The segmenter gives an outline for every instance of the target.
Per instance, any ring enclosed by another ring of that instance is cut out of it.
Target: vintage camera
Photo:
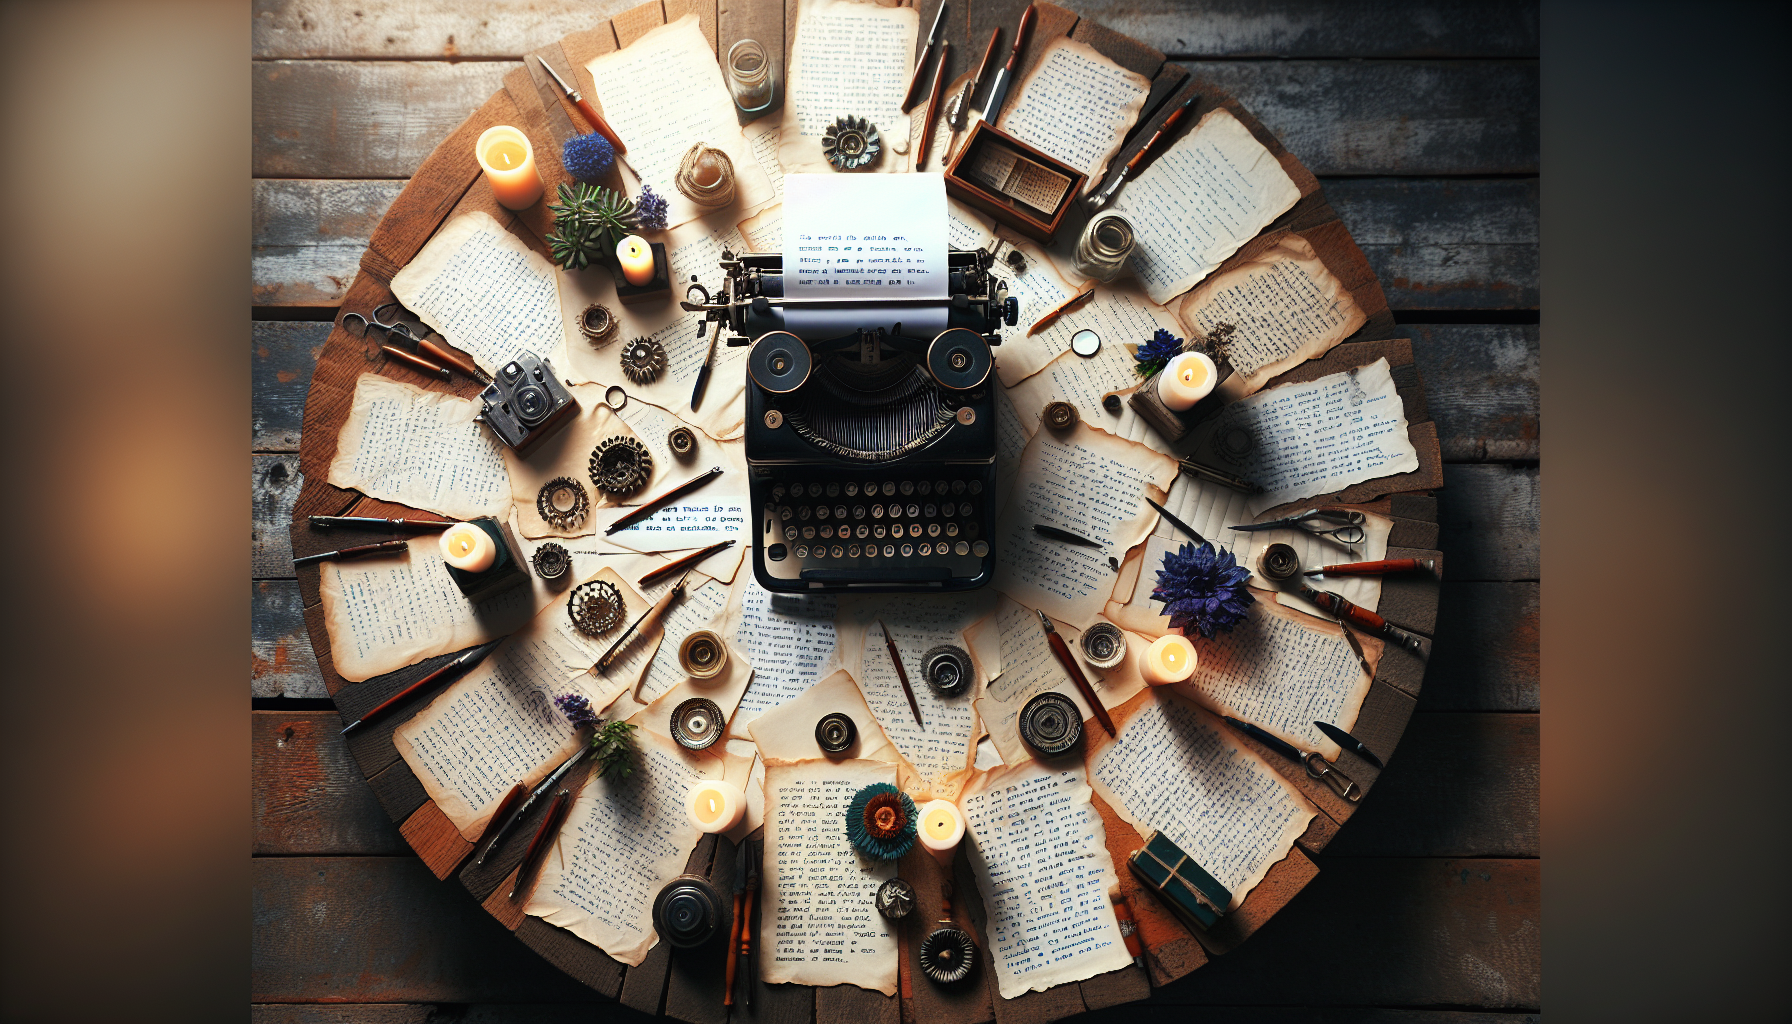
[[[502,366],[480,396],[485,406],[480,417],[498,438],[521,456],[526,456],[543,441],[576,417],[579,407],[577,401],[556,377],[550,362],[523,350],[511,361]]]

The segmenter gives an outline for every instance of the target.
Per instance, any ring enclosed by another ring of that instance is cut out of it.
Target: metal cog
[[[599,636],[615,628],[621,622],[624,612],[624,603],[618,587],[604,580],[591,580],[573,589],[567,604],[570,619],[577,630],[588,636]]]
[[[865,118],[848,115],[840,117],[824,131],[821,143],[823,153],[831,166],[840,171],[855,170],[873,163],[881,153],[882,143],[877,128]]]
[[[545,523],[562,530],[575,528],[584,522],[590,507],[589,498],[583,486],[572,478],[561,476],[551,480],[539,490],[537,500],[538,515]],[[570,493],[573,501],[569,508],[561,509],[554,498],[562,492]]]
[[[549,542],[541,545],[532,556],[531,561],[537,576],[544,580],[556,580],[566,575],[571,568],[571,557],[567,549],[560,544]]]
[[[639,337],[629,342],[620,355],[620,365],[633,384],[642,385],[656,381],[666,367],[666,355],[663,346],[656,340],[650,337]]]
[[[646,484],[652,473],[653,461],[649,450],[636,438],[626,435],[615,435],[601,441],[593,451],[589,461],[588,470],[592,482],[601,491],[612,496],[625,496],[633,493]]]

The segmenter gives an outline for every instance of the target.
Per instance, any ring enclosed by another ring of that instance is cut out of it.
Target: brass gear
[[[537,500],[538,516],[547,524],[557,529],[573,529],[583,523],[589,511],[590,503],[584,487],[572,478],[561,476],[551,480],[539,490]],[[570,494],[570,507],[562,508],[557,500],[563,494]]]
[[[622,621],[625,605],[617,586],[600,579],[581,584],[571,592],[567,605],[569,616],[574,626],[585,635],[595,637],[614,629]]]
[[[653,461],[649,450],[636,438],[626,435],[615,435],[601,441],[593,451],[589,461],[588,470],[592,482],[601,491],[612,496],[625,496],[633,493],[646,484],[652,473]]]
[[[638,385],[648,384],[658,379],[666,367],[666,355],[663,346],[656,340],[650,337],[638,337],[628,343],[620,354],[620,363],[624,372],[632,382]]]

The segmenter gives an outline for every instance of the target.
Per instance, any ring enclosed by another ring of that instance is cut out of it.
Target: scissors
[[[389,340],[398,341],[411,358],[406,361],[418,364],[428,372],[444,371],[436,363],[446,364],[471,379],[489,383],[491,378],[484,374],[470,361],[429,340],[430,330],[418,321],[395,318],[389,323],[381,320],[382,312],[389,309],[403,311],[399,301],[390,301],[374,308],[370,316],[352,312],[345,314],[342,319],[345,329],[350,318],[361,320],[364,326],[360,333],[364,336],[369,328],[377,328],[385,332]]]
[[[1319,536],[1325,536],[1345,545],[1353,545],[1364,540],[1366,515],[1360,511],[1321,509],[1311,509],[1286,517],[1266,522],[1231,526],[1232,530],[1246,532],[1288,528],[1298,528]]]

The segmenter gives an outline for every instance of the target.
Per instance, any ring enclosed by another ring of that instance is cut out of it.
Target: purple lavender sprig
[[[666,229],[668,203],[667,199],[654,193],[648,184],[643,183],[635,204],[636,224],[642,230],[661,231]]]
[[[606,722],[600,719],[587,698],[573,692],[554,698],[554,702],[575,729],[590,726],[592,730],[590,741],[598,766],[598,776],[602,777],[613,772],[619,777],[626,777],[632,773],[637,753],[632,734],[637,726],[624,722],[616,721]]]

